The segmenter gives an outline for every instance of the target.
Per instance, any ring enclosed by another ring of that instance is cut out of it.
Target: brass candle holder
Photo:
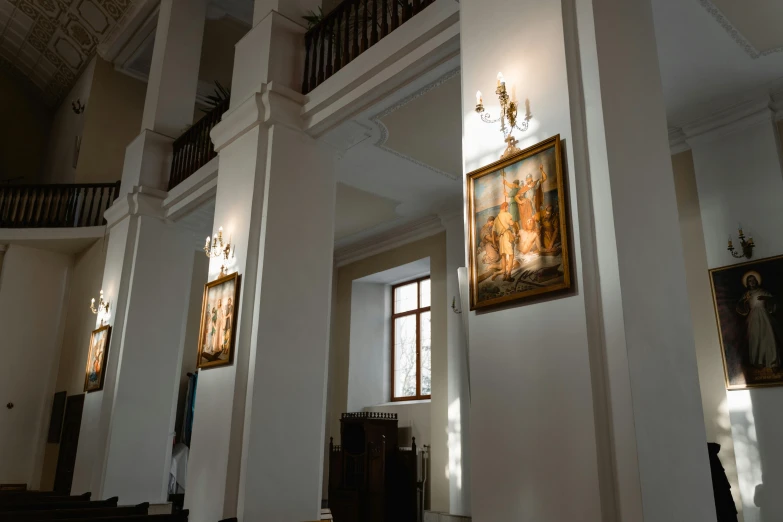
[[[224,242],[223,235],[223,229],[221,226],[216,234],[211,238],[207,236],[204,248],[205,253],[208,258],[213,258],[222,257],[223,261],[220,273],[220,278],[226,274],[227,269],[226,265],[229,259],[234,259],[234,252],[231,244],[231,240]]]
[[[752,237],[748,237],[747,242],[746,240],[742,228],[738,228],[738,235],[742,252],[737,252],[732,242],[731,236],[729,236],[727,250],[736,258],[745,258],[749,259],[752,258],[753,252],[755,245]]]
[[[500,103],[501,111],[500,116],[494,119],[488,114],[484,108],[482,95],[478,90],[476,95],[477,101],[475,110],[480,116],[482,121],[486,123],[492,124],[500,122],[501,131],[504,136],[504,140],[508,145],[501,158],[501,159],[520,151],[516,145],[517,141],[513,134],[514,129],[524,132],[528,130],[528,117],[524,118],[520,123],[518,120],[518,106],[517,102],[511,99],[508,93],[505,80],[502,73],[498,73],[497,80],[497,87],[495,93],[498,97]]]

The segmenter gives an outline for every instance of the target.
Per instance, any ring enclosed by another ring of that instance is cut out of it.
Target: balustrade
[[[119,196],[120,182],[112,183],[82,184],[16,185],[0,185],[0,228],[46,228],[102,226],[105,222],[103,216],[104,212]]]
[[[434,2],[434,0],[345,0],[305,34],[306,52],[302,93],[307,94],[376,43]]]

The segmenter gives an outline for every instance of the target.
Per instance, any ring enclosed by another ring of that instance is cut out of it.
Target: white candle
[[[505,80],[503,75],[502,72],[499,72],[497,78],[499,88],[501,85],[505,85]]]
[[[482,105],[482,96],[480,91],[477,91],[476,95],[477,105]]]

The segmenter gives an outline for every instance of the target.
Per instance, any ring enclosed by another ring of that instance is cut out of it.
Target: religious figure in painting
[[[227,354],[229,349],[230,339],[231,341],[232,319],[234,310],[231,298],[228,298],[227,305],[225,311],[225,323],[223,333],[222,350],[223,354]]]
[[[225,324],[226,318],[225,311],[222,307],[222,299],[218,299],[216,308],[213,308],[211,320],[212,324],[212,328],[211,335],[212,333],[210,352],[214,354],[222,351],[225,331]]]
[[[534,180],[532,174],[528,174],[525,179],[525,183],[516,195],[515,200],[519,209],[519,223],[524,224],[529,218],[534,217],[536,213],[540,210],[543,204],[543,195],[542,184],[548,179],[542,163],[538,167],[541,174],[540,179]]]
[[[497,238],[494,232],[495,216],[490,216],[482,228],[479,235],[479,241],[478,254],[484,253],[483,254],[482,262],[486,264],[492,264],[496,263],[500,260],[500,256],[498,252]]]
[[[103,354],[105,345],[105,335],[97,335],[93,337],[94,341],[93,347],[90,351],[93,356],[90,366],[90,370],[88,380],[91,385],[96,385],[99,381],[102,365]]]
[[[506,200],[511,200],[518,203],[514,205],[510,205],[509,210],[514,221],[519,222],[521,215],[521,207],[517,198],[521,196],[521,189],[520,180],[515,180],[510,183],[503,177],[503,193]]]
[[[559,252],[557,246],[560,242],[560,226],[558,214],[555,213],[552,205],[548,205],[540,217],[540,223],[543,246],[543,251],[547,253],[555,253]]]
[[[750,361],[755,367],[764,367],[778,370],[781,366],[781,348],[783,348],[783,338],[779,324],[773,316],[777,308],[773,295],[761,287],[761,275],[755,271],[748,271],[742,278],[743,285],[747,290],[737,304],[736,309],[739,314],[746,317],[747,337]]]
[[[504,281],[510,281],[514,260],[515,223],[512,216],[508,210],[509,206],[507,202],[503,202],[500,207],[500,211],[494,221],[494,232],[498,239],[499,247],[499,251],[501,258],[501,270]]]
[[[530,254],[539,255],[535,252],[540,250],[540,237],[537,225],[536,224],[534,218],[530,217],[522,224],[519,233],[517,244],[517,249],[522,255],[526,255]]]

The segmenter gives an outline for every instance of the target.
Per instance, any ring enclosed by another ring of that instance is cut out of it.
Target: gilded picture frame
[[[110,344],[111,326],[104,325],[99,328],[91,331],[87,361],[85,371],[84,392],[91,392],[103,390],[105,377],[105,365]]]
[[[760,387],[783,386],[783,255],[772,257],[711,269],[709,275],[723,363],[726,388],[732,390]]]
[[[239,305],[240,276],[236,272],[219,278],[205,285],[202,303],[202,308],[198,341],[197,368],[202,369],[231,365],[233,361],[235,344],[236,321]]]
[[[555,135],[533,146],[467,174],[467,202],[469,254],[470,311],[541,298],[549,294],[568,291],[572,286],[570,236],[560,135]]]

